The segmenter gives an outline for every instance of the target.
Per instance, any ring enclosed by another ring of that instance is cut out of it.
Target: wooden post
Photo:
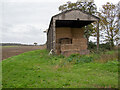
[[[99,19],[97,22],[97,53],[99,50]]]
[[[56,52],[55,53],[56,49],[56,41],[55,43],[56,39],[56,33],[55,29],[56,31],[56,26],[55,25],[56,21],[57,20],[53,19],[53,42],[52,40],[53,44],[53,50],[55,54]]]

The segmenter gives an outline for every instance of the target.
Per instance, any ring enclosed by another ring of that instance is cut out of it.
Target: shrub
[[[79,60],[79,62],[82,62],[89,63],[93,61],[93,57],[91,56],[82,56]]]
[[[82,56],[78,54],[73,54],[66,59],[70,62],[74,62],[75,64],[82,63],[88,63],[93,61],[93,57],[92,56],[82,55]]]
[[[61,55],[59,55],[58,58],[65,58],[65,56]]]
[[[100,44],[99,46],[102,51],[105,50],[111,50],[111,47],[109,43],[104,43],[106,44]]]
[[[104,44],[100,44],[99,47],[99,52],[102,52],[107,51],[112,49],[110,45],[110,43],[106,43]],[[97,46],[94,42],[90,41],[88,45],[88,48],[91,52],[96,53],[96,50]]]
[[[80,54],[72,54],[66,59],[70,62],[76,59],[80,58]]]
[[[96,50],[96,46],[97,47],[95,43],[91,41],[88,43],[88,49],[92,51],[92,50]]]

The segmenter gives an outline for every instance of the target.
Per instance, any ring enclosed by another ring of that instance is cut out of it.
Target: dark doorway
[[[61,53],[61,45],[64,44],[72,44],[72,39],[70,38],[60,38],[59,41],[59,53]]]
[[[72,44],[72,39],[68,38],[63,38],[59,39],[59,44]]]

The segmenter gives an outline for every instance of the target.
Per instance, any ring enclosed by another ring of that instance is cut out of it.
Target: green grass
[[[70,57],[66,58],[62,56],[49,56],[47,51],[45,50],[35,50],[37,51],[32,51],[21,54],[17,56],[12,57],[2,61],[2,80],[3,88],[107,88],[118,88],[118,61],[116,60],[109,61],[105,63],[97,62],[95,62],[95,55],[84,56],[77,57],[78,60],[76,61],[83,60],[83,62],[77,63],[76,62],[73,54],[72,62],[71,60],[70,62],[68,58],[72,58]],[[93,61],[88,62],[84,62],[83,58],[85,59],[85,57],[90,58],[88,57],[92,57]]]

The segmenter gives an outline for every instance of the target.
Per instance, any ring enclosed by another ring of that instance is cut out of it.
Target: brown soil
[[[31,51],[39,49],[45,49],[47,47],[43,46],[19,46],[15,47],[2,47],[2,60],[3,60],[12,56],[15,56],[25,52]]]

